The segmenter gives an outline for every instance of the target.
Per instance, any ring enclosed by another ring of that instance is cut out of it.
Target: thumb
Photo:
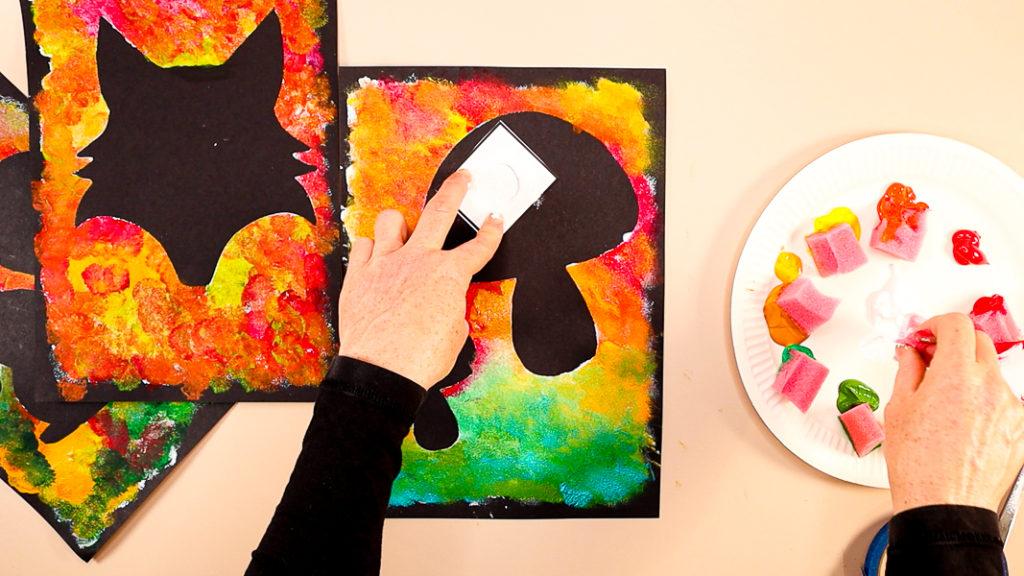
[[[496,214],[491,214],[480,228],[475,238],[451,250],[452,254],[457,256],[463,262],[470,275],[474,274],[483,268],[496,252],[502,238],[504,229],[503,218]]]
[[[917,390],[924,376],[926,368],[924,362],[916,350],[904,345],[898,345],[896,351],[896,358],[899,364],[893,387],[892,399],[907,397]]]

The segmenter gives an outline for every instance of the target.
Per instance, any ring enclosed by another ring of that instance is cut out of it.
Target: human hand
[[[932,332],[937,342],[928,349],[934,355],[927,367],[917,351],[907,346],[897,346],[898,370],[891,399],[885,409],[885,451],[894,513],[920,506],[936,504],[955,504],[977,506],[996,511],[1005,492],[1019,471],[1024,459],[1024,408],[1001,375],[995,348],[988,336],[976,330],[968,317],[961,314],[950,314],[929,319],[919,327]]]
[[[475,238],[452,250],[441,250],[471,179],[467,171],[458,171],[448,178],[423,210],[416,228],[411,235],[402,214],[394,210],[381,211],[375,223],[374,239],[354,237],[339,302],[339,354],[374,364],[403,376],[427,388],[443,378],[451,370],[468,334],[466,293],[472,276],[486,264],[496,251],[503,232],[502,220],[491,215],[483,225]]]

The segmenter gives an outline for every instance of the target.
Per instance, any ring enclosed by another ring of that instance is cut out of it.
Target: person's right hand
[[[950,314],[929,319],[919,327],[935,335],[934,356],[927,368],[918,352],[907,346],[897,346],[898,370],[891,399],[885,409],[885,450],[894,514],[915,507],[937,504],[971,505],[997,511],[1003,496],[1024,463],[1024,407],[1002,377],[995,348],[987,335],[975,329],[971,320],[963,314]]]

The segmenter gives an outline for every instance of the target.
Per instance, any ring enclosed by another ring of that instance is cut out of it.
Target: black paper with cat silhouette
[[[17,406],[4,403],[0,427],[0,436],[7,451],[4,461],[16,464],[34,452],[39,443],[50,444],[60,441],[110,405],[89,402],[71,403],[37,401],[33,392],[41,387],[55,387],[55,379],[49,356],[50,347],[46,337],[44,295],[36,286],[30,289],[0,289],[0,364],[10,368],[15,400],[33,417],[47,424],[37,439],[19,435],[18,431],[33,426],[23,417],[10,418],[19,412]],[[32,207],[31,182],[37,171],[30,152],[22,152],[0,160],[0,231],[0,265],[16,271],[36,274],[38,269],[33,247],[33,237],[39,229],[38,215]],[[109,526],[94,540],[86,542],[78,538],[67,517],[68,508],[58,511],[58,505],[45,502],[39,494],[16,489],[21,497],[41,515],[79,557],[88,561],[163,480],[174,466],[158,470],[113,512]],[[198,407],[177,452],[179,462],[229,409],[230,403]],[[24,95],[0,74],[0,99],[27,104]],[[96,474],[99,479],[105,474],[118,475],[127,470],[129,464],[110,460],[103,463],[105,470]],[[9,481],[7,470],[0,464],[0,481]],[[24,470],[19,470],[19,487],[25,484]],[[107,504],[97,497],[93,505],[103,508]],[[7,390],[0,390],[6,399],[11,397]]]
[[[309,199],[295,177],[310,169],[291,156],[306,148],[282,129],[272,111],[280,90],[283,59],[281,29],[273,11],[223,65],[161,68],[151,63],[103,19],[97,37],[97,64],[101,87],[111,113],[104,134],[82,151],[93,159],[78,175],[93,181],[77,210],[76,225],[94,216],[113,216],[137,224],[161,241],[183,283],[196,286],[209,283],[225,243],[243,226],[270,213],[291,212],[316,222]]]
[[[27,37],[45,40],[30,55],[29,72],[41,128],[34,137],[48,150],[48,169],[36,192],[43,224],[36,242],[47,305],[47,325],[58,386],[36,391],[40,401],[311,401],[336,349],[334,324],[341,265],[338,235],[336,57],[335,3],[304,0],[211,16],[208,25],[193,19],[187,7],[174,3],[154,7],[152,17],[140,18],[140,6],[124,6],[125,15],[92,10],[60,22],[26,20]],[[75,86],[50,82],[69,73],[81,79]],[[68,144],[58,126],[81,135]],[[86,46],[74,59],[64,56]],[[324,18],[309,10],[315,3]]]

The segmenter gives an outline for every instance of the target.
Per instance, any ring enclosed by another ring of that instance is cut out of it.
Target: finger
[[[920,329],[931,330],[936,339],[934,361],[948,360],[974,361],[976,354],[976,344],[975,329],[973,323],[968,316],[958,313],[953,313],[934,317],[921,324]]]
[[[993,342],[987,334],[979,330],[976,330],[976,360],[980,363],[992,365],[998,364],[998,355]]]
[[[348,270],[357,269],[363,266],[370,258],[374,245],[374,240],[364,237],[356,236],[351,238],[351,246],[349,251],[347,268]]]
[[[372,256],[379,256],[391,253],[403,246],[408,238],[408,227],[402,214],[396,210],[390,209],[379,213],[375,222],[374,237]]]
[[[478,231],[475,238],[452,250],[451,253],[465,266],[464,271],[471,276],[483,268],[496,252],[502,238],[504,229],[503,220],[499,215],[492,214],[488,216],[482,227]]]
[[[446,237],[458,213],[459,207],[467,192],[471,176],[467,170],[459,170],[446,179],[438,191],[425,206],[412,237],[413,241],[428,248],[439,249],[443,246]]]
[[[896,350],[896,358],[898,362],[898,368],[893,387],[892,399],[908,397],[917,390],[925,374],[926,368],[924,362],[916,350],[907,346],[898,346]]]

